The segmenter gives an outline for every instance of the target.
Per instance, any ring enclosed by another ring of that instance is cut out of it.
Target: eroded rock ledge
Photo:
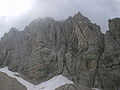
[[[39,83],[55,76],[56,75],[62,74],[75,82],[84,86],[101,88],[104,90],[119,90],[120,88],[120,54],[120,19],[118,18],[110,20],[109,21],[109,28],[110,30],[106,32],[106,34],[102,33],[99,26],[95,24],[91,23],[91,22],[88,18],[84,17],[81,13],[78,13],[72,17],[70,17],[64,21],[55,21],[54,19],[50,18],[40,19],[40,18],[35,20],[22,31],[19,31],[15,28],[11,28],[11,30],[2,37],[0,44],[0,65],[1,67],[8,66],[9,70],[16,71],[20,73],[26,78],[30,80],[31,82],[35,83]]]

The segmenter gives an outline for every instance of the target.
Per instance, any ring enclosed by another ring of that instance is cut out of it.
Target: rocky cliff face
[[[120,59],[119,61],[120,55],[119,56],[120,48],[120,34],[119,36],[120,30],[119,32],[120,26],[120,19],[116,18],[118,19],[109,20],[109,25],[110,29],[105,35],[101,33],[100,28],[98,25],[91,23],[91,21],[90,20],[79,13],[78,13],[72,17],[70,17],[64,21],[56,21],[50,18],[40,19],[40,18],[35,20],[29,25],[26,27],[24,31],[18,31],[17,29],[13,28],[7,33],[4,36],[1,40],[0,45],[0,66],[5,67],[3,66],[8,66],[9,70],[20,72],[24,77],[28,79],[32,82],[34,83],[38,83],[48,79],[56,75],[62,74],[75,82],[84,86],[93,87],[97,87],[102,88],[105,90],[119,90],[120,74]]]
[[[120,42],[119,44],[120,40],[120,19],[118,18],[114,18],[116,19],[109,20],[109,31],[107,31],[104,38],[105,40],[104,45],[105,43],[105,47],[104,52],[100,61],[99,68],[99,73],[98,75],[101,83],[100,87],[101,86],[107,90],[119,90],[120,88]]]

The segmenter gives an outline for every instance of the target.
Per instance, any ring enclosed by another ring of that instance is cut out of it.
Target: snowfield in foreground
[[[69,80],[65,77],[61,75],[59,75],[55,77],[54,77],[51,79],[45,82],[41,83],[37,85],[35,85],[21,78],[14,75],[14,74],[18,74],[20,73],[13,72],[9,70],[8,71],[8,67],[3,67],[5,68],[2,68],[1,67],[0,72],[4,72],[5,73],[9,76],[15,78],[22,84],[27,87],[27,90],[54,90],[59,87],[66,84],[73,84],[73,82]]]
[[[9,76],[17,79],[17,81],[18,81],[22,84],[27,87],[27,90],[54,90],[59,87],[66,84],[73,84],[73,82],[69,80],[65,77],[61,75],[59,75],[55,77],[54,77],[51,79],[45,82],[41,83],[37,85],[35,85],[19,77],[15,76],[15,74],[19,74],[20,73],[13,72],[9,70],[8,71],[8,67],[3,67],[5,68],[2,68],[1,67],[0,72],[4,72],[5,73]],[[101,89],[93,88],[93,90],[99,90]]]

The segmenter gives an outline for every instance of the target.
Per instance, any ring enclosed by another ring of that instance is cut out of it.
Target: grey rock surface
[[[66,63],[64,67],[65,68],[66,68],[64,75],[66,76],[66,75],[75,82],[80,84],[84,86],[94,87],[94,84],[97,70],[97,66],[101,56],[104,50],[104,35],[101,33],[99,25],[93,24],[87,18],[83,16],[79,13],[72,18],[70,18],[66,21],[64,22],[67,23],[63,27],[67,26],[64,31],[66,31],[65,34],[67,35],[65,35],[67,39],[67,48],[65,52],[65,57],[66,61],[65,61]]]
[[[16,80],[15,78],[10,77],[4,73],[0,72],[0,90],[27,90],[27,88]]]
[[[105,47],[104,52],[100,61],[99,67],[99,71],[98,76],[99,76],[100,86],[105,90],[120,90],[120,18],[114,18],[116,19],[109,20],[109,28],[110,30],[106,32],[104,39],[105,37]]]
[[[83,87],[79,85],[71,84],[66,84],[54,90],[94,90],[87,87]]]
[[[9,70],[16,71],[20,73],[26,78],[32,82],[36,84],[49,79],[55,76],[56,75],[62,74],[68,78],[79,84],[83,86],[103,88],[103,90],[119,90],[120,74],[120,59],[119,61],[120,55],[119,56],[120,48],[120,19],[118,18],[110,20],[109,21],[109,26],[110,30],[106,32],[106,34],[102,33],[99,26],[95,24],[91,23],[91,22],[88,18],[84,17],[81,13],[77,13],[72,17],[70,17],[64,21],[55,21],[54,19],[50,18],[45,18],[43,19],[39,18],[30,23],[24,30],[25,31],[19,31],[15,28],[11,28],[11,30],[2,37],[0,44],[0,65],[1,67],[8,66]]]

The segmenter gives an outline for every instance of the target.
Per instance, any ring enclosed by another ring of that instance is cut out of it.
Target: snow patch
[[[94,90],[99,90],[101,89],[95,88],[91,88]]]
[[[73,82],[69,80],[65,77],[61,75],[56,76],[49,80],[45,82],[41,83],[37,85],[35,85],[19,77],[15,76],[15,74],[19,74],[20,73],[13,72],[9,70],[8,71],[8,67],[3,67],[5,68],[1,68],[0,71],[0,72],[4,72],[5,73],[9,76],[17,79],[17,81],[18,81],[22,84],[27,87],[27,90],[54,90],[59,87],[66,84],[73,84]]]
[[[22,84],[27,87],[28,90],[34,90],[33,87],[34,89],[35,85],[29,82],[28,82],[25,80],[19,77],[15,76],[15,74],[19,74],[20,73],[13,72],[9,70],[8,71],[8,67],[5,67],[1,69],[0,68],[0,72],[4,72],[5,73],[9,76],[17,79],[17,81],[18,81]]]

